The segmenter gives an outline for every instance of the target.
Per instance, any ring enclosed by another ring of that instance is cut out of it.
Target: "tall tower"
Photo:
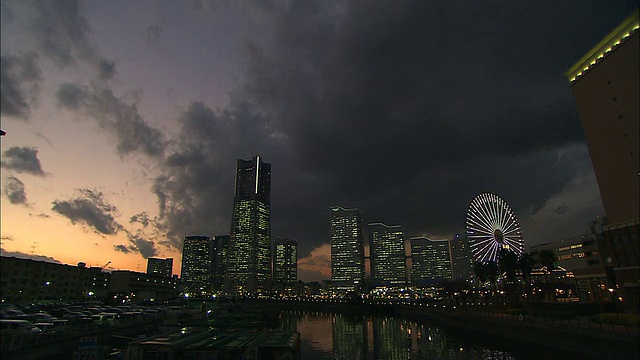
[[[229,250],[230,235],[216,235],[213,239],[213,247],[214,251],[212,265],[213,282],[219,291],[224,285],[229,286],[233,286],[229,282],[227,276],[227,262]]]
[[[237,160],[237,167],[235,183],[235,191],[230,238],[230,248],[227,274],[235,283],[250,292],[255,292],[259,288],[263,288],[271,278],[271,248],[270,225],[270,192],[271,164],[264,163],[258,155],[251,160]]]
[[[382,223],[373,223],[368,225],[369,229],[369,233],[371,254],[371,264],[372,282],[374,286],[404,286],[407,282],[407,272],[405,248],[404,243],[403,228],[399,225],[389,226]]]
[[[612,288],[612,295],[622,300],[622,305],[636,310],[640,303],[640,202],[640,102],[640,17],[637,9],[602,40],[571,68],[566,72],[581,120],[594,171],[609,224],[603,228],[603,234],[608,250],[618,286]]]
[[[363,286],[365,278],[365,267],[364,244],[363,223],[362,214],[357,208],[351,209],[345,209],[338,206],[331,207],[332,212],[330,233],[331,237],[331,262],[332,272],[331,279],[333,289],[339,293],[343,293],[350,290],[356,291],[360,291]]]
[[[298,256],[297,247],[297,242],[289,239],[277,239],[274,244],[274,262],[273,266],[274,272],[274,281],[279,283],[290,284],[297,282],[297,260]]]
[[[182,257],[181,277],[185,286],[185,293],[193,293],[198,295],[202,295],[210,291],[211,281],[212,247],[212,242],[210,237],[206,236],[188,236],[184,238]]]
[[[449,248],[451,256],[452,278],[455,280],[469,280],[473,274],[473,258],[470,249],[469,242],[465,235],[456,234],[449,242]]]

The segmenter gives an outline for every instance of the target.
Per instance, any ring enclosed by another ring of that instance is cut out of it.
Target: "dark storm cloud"
[[[4,6],[12,12],[15,20],[26,21],[25,28],[33,35],[37,42],[38,52],[50,59],[59,66],[64,67],[73,66],[81,63],[85,63],[93,67],[100,79],[108,79],[114,76],[115,68],[114,63],[100,55],[90,40],[90,28],[82,12],[82,5],[77,0],[62,0],[60,1],[11,1],[3,2]]]
[[[9,170],[12,170],[21,173],[26,173],[37,176],[46,176],[46,175],[41,166],[40,161],[37,156],[37,149],[29,147],[12,147],[3,153],[5,160],[1,161],[2,166]]]
[[[160,212],[158,221],[164,225],[171,245],[181,250],[182,246],[181,239],[187,235],[200,234],[209,236],[228,233],[230,226],[230,214],[233,198],[233,183],[235,174],[236,158],[250,158],[256,155],[267,156],[280,152],[283,140],[278,134],[272,131],[269,119],[255,113],[247,103],[237,102],[217,113],[201,102],[193,102],[184,111],[179,120],[181,127],[171,154],[166,157],[162,165],[163,174],[155,179],[153,191],[158,198]]]
[[[20,118],[28,118],[31,109],[39,92],[39,88],[41,80],[41,73],[36,61],[37,57],[34,53],[17,56],[2,56],[0,59],[0,110],[1,114]]]
[[[27,205],[27,198],[24,183],[17,178],[12,176],[10,176],[5,179],[4,193],[12,204],[20,204]]]
[[[105,202],[102,192],[96,190],[84,189],[80,189],[78,197],[68,200],[54,200],[52,210],[68,218],[73,224],[80,223],[88,226],[100,234],[113,235],[123,228],[114,218],[117,213],[116,207]]]
[[[132,234],[128,234],[129,239],[130,243],[129,250],[140,253],[145,259],[155,256],[157,253],[154,242],[145,239],[137,235]]]
[[[477,193],[490,190],[504,197],[525,218],[529,209],[538,210],[577,174],[591,168],[587,161],[579,170],[565,159],[557,160],[557,153],[584,141],[573,98],[564,72],[634,9],[634,4],[587,2],[525,4],[508,2],[492,5],[474,2],[446,4],[422,1],[380,2],[351,2],[341,7],[305,2],[292,2],[282,6],[253,7],[262,21],[274,26],[264,37],[257,36],[247,46],[243,93],[235,96],[246,96],[272,119],[272,127],[285,136],[295,158],[296,180],[273,180],[272,203],[276,231],[292,231],[286,236],[310,238],[315,245],[328,240],[327,207],[332,204],[361,207],[367,220],[403,224],[408,236],[422,234],[443,236],[463,230],[466,206]],[[271,158],[275,169],[283,165],[279,158]],[[592,219],[571,219],[584,224]],[[280,176],[279,169],[273,171],[273,177]]]
[[[149,156],[155,157],[163,155],[165,145],[163,137],[159,130],[147,124],[139,113],[135,104],[129,104],[123,99],[118,97],[108,88],[97,88],[91,89],[74,83],[65,83],[60,85],[56,94],[59,105],[68,110],[73,111],[95,121],[100,128],[106,130],[117,142],[117,151],[122,156],[136,152],[140,152]]]

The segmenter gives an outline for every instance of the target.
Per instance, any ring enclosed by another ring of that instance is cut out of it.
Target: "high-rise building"
[[[412,262],[411,275],[411,281],[413,285],[422,285],[450,280],[452,278],[450,257],[448,240],[433,240],[423,237],[410,238]]]
[[[239,286],[250,292],[254,292],[263,287],[271,280],[271,245],[270,222],[270,192],[271,164],[264,163],[258,155],[251,160],[237,160],[237,168],[235,182],[235,191],[230,238],[230,242],[227,275]]]
[[[346,209],[339,206],[335,206],[331,208],[331,225],[330,229],[331,243],[331,280],[333,290],[342,293],[350,290],[354,291],[358,291],[362,290],[365,278],[365,264],[364,245],[363,222],[362,214],[357,208],[351,209]]]
[[[450,247],[451,258],[452,276],[453,280],[469,280],[473,274],[473,258],[470,249],[469,243],[466,235],[455,234],[449,243]]]
[[[159,259],[161,258],[148,258],[147,269],[146,273],[150,275],[156,274],[161,275],[167,277],[171,277],[173,268],[173,258]]]
[[[273,266],[274,274],[274,282],[278,283],[289,284],[295,283],[297,280],[297,262],[298,256],[297,245],[297,241],[286,239],[279,239],[274,242],[274,262]]]
[[[402,286],[406,285],[407,281],[407,275],[406,256],[404,243],[403,228],[399,225],[389,226],[382,223],[369,223],[370,254],[372,281],[372,286],[385,286],[389,287]]]
[[[183,246],[181,278],[185,287],[185,293],[192,293],[200,295],[211,290],[211,269],[213,250],[213,244],[210,237],[206,236],[187,236],[184,240]]]
[[[572,67],[566,73],[571,85],[579,114],[609,225],[604,227],[603,236],[608,246],[617,283],[622,293],[613,288],[615,298],[620,296],[625,305],[636,310],[640,302],[640,248],[640,164],[639,160],[640,136],[640,82],[639,39],[640,17],[637,9]]]
[[[227,274],[226,273],[230,239],[230,235],[217,235],[213,237],[213,252],[212,269],[213,283],[219,291],[225,283],[226,285]]]

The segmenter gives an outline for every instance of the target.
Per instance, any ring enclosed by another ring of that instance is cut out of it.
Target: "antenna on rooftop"
[[[30,259],[33,259],[34,255],[34,253],[36,246],[37,242],[33,242],[33,245],[31,246]]]

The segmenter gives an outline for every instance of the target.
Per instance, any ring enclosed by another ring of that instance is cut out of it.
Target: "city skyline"
[[[509,203],[520,220],[526,247],[580,234],[597,215],[605,215],[574,101],[564,72],[639,6],[637,1],[608,3],[594,1],[491,6],[473,3],[443,5],[425,2],[359,4],[355,2],[264,4],[249,2],[216,3],[202,0],[187,5],[168,2],[46,2],[2,1],[2,140],[2,255],[31,257],[73,265],[82,260],[90,265],[144,271],[148,258],[173,258],[175,272],[180,269],[182,242],[186,236],[228,234],[232,217],[235,162],[258,154],[274,166],[271,195],[271,236],[298,241],[299,277],[304,280],[327,279],[330,274],[330,205],[360,208],[368,221],[401,224],[407,237],[449,238],[464,231],[465,210],[473,197],[482,192],[496,192]]]

